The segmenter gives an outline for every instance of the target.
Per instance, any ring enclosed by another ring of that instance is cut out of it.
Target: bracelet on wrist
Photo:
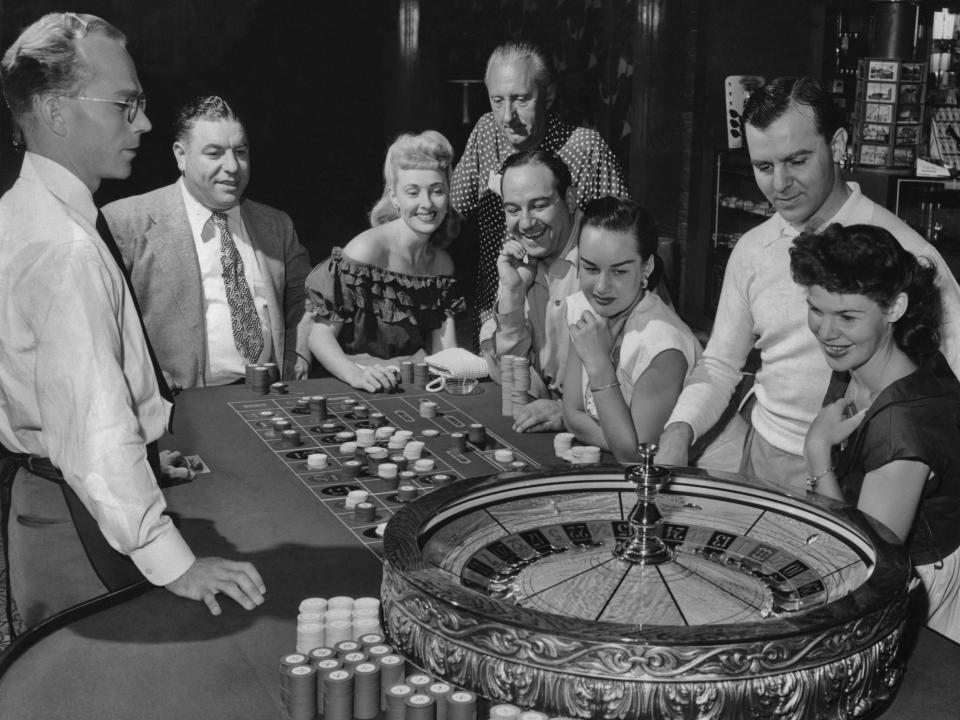
[[[311,361],[309,359],[299,352],[295,351],[295,354],[301,359],[310,364]]]
[[[593,387],[591,384],[590,389],[592,393],[595,393],[606,390],[620,387],[620,383],[616,380],[608,384],[598,387]]]
[[[827,475],[833,473],[833,468],[831,465],[821,472],[806,476],[806,485],[811,490],[815,490],[820,480]]]

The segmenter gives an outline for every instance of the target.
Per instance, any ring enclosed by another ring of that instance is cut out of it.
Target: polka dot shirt
[[[451,199],[454,208],[467,219],[476,219],[480,232],[479,255],[476,294],[480,323],[492,315],[498,284],[496,261],[505,236],[505,222],[498,178],[491,189],[491,175],[497,174],[504,161],[516,151],[502,135],[492,113],[487,113],[480,118],[469,137],[462,157],[454,172]],[[628,192],[619,163],[599,133],[594,130],[566,124],[551,114],[548,119],[545,135],[539,149],[557,154],[570,168],[577,205],[582,208],[591,200],[608,195],[628,198]]]

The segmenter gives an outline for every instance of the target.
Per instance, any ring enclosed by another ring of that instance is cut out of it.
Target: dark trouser
[[[129,558],[110,548],[93,518],[70,487],[65,484],[60,473],[45,460],[19,456],[20,467],[13,481],[7,525],[8,570],[12,594],[27,629],[67,608],[101,595],[145,580]]]
[[[84,548],[60,486],[37,476],[25,469],[20,469],[13,485],[9,530],[9,569],[12,593],[25,625],[29,628],[62,610],[105,593],[107,589],[94,570]]]

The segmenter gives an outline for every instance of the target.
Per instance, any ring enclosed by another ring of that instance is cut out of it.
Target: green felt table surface
[[[295,647],[297,606],[306,596],[378,596],[382,568],[375,546],[356,535],[264,441],[231,403],[262,400],[241,386],[188,391],[178,396],[174,436],[165,438],[162,445],[201,456],[213,471],[166,491],[169,505],[190,545],[201,555],[217,555],[254,562],[268,587],[266,604],[249,613],[225,598],[221,617],[212,617],[201,603],[178,599],[162,588],[72,623],[37,643],[16,660],[0,681],[0,719],[97,720],[108,718],[235,720],[281,718],[279,659]],[[960,646],[930,631],[921,629],[898,696],[883,718],[960,718]],[[500,395],[497,386],[484,382],[478,395],[455,397],[442,393],[435,399],[451,404],[539,464],[554,463],[552,435],[516,435],[500,412]],[[330,379],[291,383],[291,396],[346,393],[350,389]],[[411,390],[389,402],[409,400],[412,409],[424,391]],[[351,393],[367,399],[376,410],[378,397]]]

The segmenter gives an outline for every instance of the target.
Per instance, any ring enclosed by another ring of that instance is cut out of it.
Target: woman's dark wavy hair
[[[908,296],[907,312],[893,325],[893,337],[898,347],[913,359],[923,361],[939,351],[942,308],[940,294],[935,284],[937,270],[928,260],[917,258],[907,250],[884,228],[870,225],[843,226],[835,222],[819,233],[803,233],[795,241],[789,253],[793,280],[804,287],[819,286],[831,293],[858,294],[868,297],[886,310],[901,292]]]
[[[654,267],[648,279],[648,290],[656,288],[663,274],[663,264],[657,253],[659,239],[658,228],[653,218],[645,208],[633,201],[612,196],[608,196],[591,200],[583,210],[582,227],[592,226],[604,230],[630,234],[635,238],[637,252],[644,261],[654,255]]]

